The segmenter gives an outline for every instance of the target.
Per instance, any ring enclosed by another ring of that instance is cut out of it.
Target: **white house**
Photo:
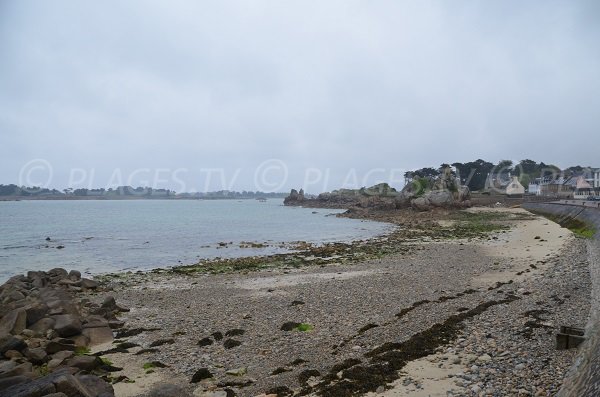
[[[528,186],[528,193],[532,195],[540,195],[541,193],[540,184],[535,182],[530,182]]]
[[[519,182],[518,177],[514,176],[513,175],[511,182],[507,185],[506,190],[506,194],[509,196],[520,196],[524,195],[525,191],[525,189],[523,185]]]
[[[600,169],[597,169],[593,170],[593,187],[596,188],[600,188]]]

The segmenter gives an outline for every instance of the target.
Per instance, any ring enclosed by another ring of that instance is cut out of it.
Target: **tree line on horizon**
[[[452,166],[456,171],[452,171],[453,175],[458,176],[462,185],[468,186],[471,191],[478,191],[485,188],[488,175],[492,175],[495,178],[508,179],[509,176],[518,176],[520,183],[524,186],[528,186],[530,182],[538,178],[555,178],[559,176],[567,178],[571,176],[591,171],[592,167],[585,167],[578,165],[569,167],[563,170],[558,166],[528,159],[522,160],[516,163],[510,160],[502,160],[497,163],[493,163],[480,159],[474,161],[463,163],[457,162],[450,164],[443,163],[438,168],[428,167],[406,172],[404,176],[408,183],[418,178],[435,178],[439,176],[444,168]]]
[[[69,188],[61,190],[32,186],[34,187],[20,186],[13,184],[4,185],[0,183],[0,197],[42,197],[67,198],[100,197],[106,198],[123,197],[158,198],[191,198],[214,199],[228,198],[233,199],[256,198],[279,198],[284,197],[284,193],[268,193],[257,191],[241,191],[243,192],[225,190],[210,192],[190,192],[176,193],[175,191],[167,189],[158,189],[147,187],[141,187],[121,186],[114,188],[106,188],[93,189],[79,188],[77,189]]]

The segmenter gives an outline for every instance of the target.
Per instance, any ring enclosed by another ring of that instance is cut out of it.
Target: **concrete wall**
[[[597,203],[574,203],[570,201],[553,203],[524,203],[523,208],[539,213],[558,216],[560,220],[576,219],[594,225],[598,231],[594,239],[588,240],[588,246],[590,269],[590,273],[592,280],[592,287],[591,308],[589,320],[586,326],[586,341],[580,346],[580,350],[572,368],[568,372],[561,389],[557,397],[585,397],[600,396],[600,210]]]

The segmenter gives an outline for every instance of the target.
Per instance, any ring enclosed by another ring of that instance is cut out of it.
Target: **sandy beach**
[[[554,336],[560,325],[584,327],[588,316],[590,291],[585,242],[554,223],[520,209],[477,209],[469,212],[490,212],[501,229],[466,238],[448,237],[443,231],[459,222],[439,215],[407,222],[406,218],[394,220],[406,230],[425,224],[429,233],[419,239],[406,239],[403,250],[380,258],[341,263],[332,260],[316,266],[279,267],[250,272],[181,274],[170,272],[125,275],[106,281],[117,301],[132,309],[121,317],[128,329],[140,332],[121,340],[133,345],[127,352],[105,355],[116,365],[125,368],[119,374],[130,380],[114,384],[117,397],[144,395],[156,385],[167,382],[181,387],[181,392],[202,396],[255,396],[263,394],[343,396],[358,395],[400,396],[525,395],[547,396],[555,393],[574,356],[574,350],[556,351]]]

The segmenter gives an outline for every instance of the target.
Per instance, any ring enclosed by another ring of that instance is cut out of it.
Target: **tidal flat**
[[[302,395],[342,396],[369,395],[394,396],[499,395],[553,395],[574,357],[573,350],[556,351],[553,338],[560,325],[584,326],[589,312],[590,285],[584,239],[546,219],[519,209],[476,209],[419,213],[406,210],[345,214],[398,224],[389,235],[371,240],[315,246],[299,242],[293,253],[260,257],[202,261],[193,265],[147,272],[112,274],[99,278],[101,285],[132,311],[122,314],[126,329],[142,330],[118,341],[139,345],[108,356],[129,380],[114,384],[117,396],[137,396],[166,383],[176,384],[181,393],[210,396]],[[148,371],[143,365],[154,361],[165,365]]]

